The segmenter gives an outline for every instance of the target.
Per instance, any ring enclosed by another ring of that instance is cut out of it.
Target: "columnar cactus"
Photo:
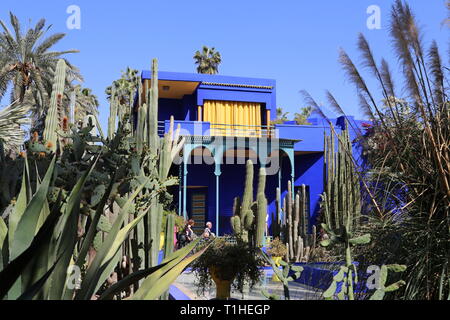
[[[110,104],[110,115],[108,119],[108,137],[111,141],[113,139],[116,129],[116,120],[118,113],[118,103],[116,98],[115,95],[116,89],[115,91],[115,87],[113,84],[112,88]]]
[[[147,113],[148,127],[148,132],[147,130],[149,146],[151,152],[155,152],[159,146],[158,127],[158,67],[158,63],[157,59],[152,59],[152,70],[151,87],[149,93],[147,93],[148,97],[149,109]]]
[[[137,151],[140,156],[142,153],[145,140],[145,122],[147,114],[147,106],[148,105],[144,104],[143,105],[138,107],[138,117],[137,128],[135,132],[136,146]]]
[[[61,105],[65,84],[66,68],[66,64],[64,60],[60,59],[57,64],[51,95],[50,104],[46,117],[45,122],[45,128],[43,134],[43,139],[46,140],[48,148],[53,152],[56,152],[57,148],[57,143],[58,139],[57,132],[61,125],[63,120],[60,114],[61,110]]]
[[[152,78],[150,91],[146,85],[144,95],[149,104],[147,110],[146,123],[144,127],[140,129],[140,134],[145,137],[146,136],[149,150],[152,155],[157,156],[159,160],[157,169],[159,178],[165,180],[168,176],[170,168],[175,158],[181,150],[184,144],[185,139],[180,137],[180,125],[174,133],[174,118],[171,117],[169,133],[168,131],[162,139],[158,136],[158,63],[156,59],[152,60]],[[159,200],[155,198],[151,200],[149,214],[145,228],[146,236],[146,246],[145,267],[156,266],[158,263],[158,258],[160,242],[161,225],[163,212],[163,207]],[[142,123],[138,119],[138,123]]]
[[[168,214],[167,217],[165,229],[165,235],[164,240],[165,238],[164,245],[164,257],[166,258],[172,254],[174,250],[174,236],[175,220],[175,216],[172,214]]]
[[[337,282],[342,282],[342,291],[337,295],[339,299],[354,299],[353,284],[358,281],[356,267],[352,262],[351,248],[356,245],[366,244],[370,242],[370,234],[354,237],[354,229],[359,224],[359,220],[361,208],[361,198],[359,184],[352,158],[352,148],[348,132],[349,131],[345,130],[340,134],[336,134],[338,140],[337,153],[335,146],[335,137],[325,135],[324,172],[325,191],[322,195],[321,207],[325,222],[322,227],[328,235],[328,239],[322,240],[320,244],[325,247],[335,243],[342,243],[345,249],[345,265],[341,267],[339,273],[335,276],[331,285],[324,293],[324,298],[332,300],[336,292]],[[333,126],[331,131],[335,132]]]
[[[267,200],[265,194],[266,176],[266,172],[265,168],[260,168],[257,194],[256,203],[256,212],[255,239],[257,247],[262,247],[264,243],[264,233],[266,224],[267,208]]]
[[[234,199],[233,212],[233,216],[231,219],[231,224],[235,235],[244,242],[247,242],[254,246],[262,247],[263,243],[264,234],[267,211],[267,200],[265,196],[266,173],[264,168],[260,168],[257,195],[256,201],[253,201],[253,180],[254,176],[253,167],[253,162],[249,159],[246,164],[246,173],[244,193],[241,203],[239,197]]]
[[[351,232],[359,223],[359,219],[361,210],[361,200],[359,180],[354,167],[352,156],[352,147],[349,136],[348,131],[344,130],[338,137],[338,145],[336,150],[334,137],[325,135],[324,144],[324,181],[325,191],[322,195],[322,200],[321,205],[326,224],[332,229],[336,230],[344,224],[347,228],[347,232]]]
[[[308,204],[306,186],[302,185],[293,199],[292,196],[292,187],[291,182],[288,182],[287,194],[283,201],[283,206],[281,206],[281,193],[278,187],[276,191],[276,211],[272,218],[272,233],[274,237],[278,237],[285,243],[288,250],[285,259],[292,262],[307,262],[309,259],[316,245],[316,227],[313,225],[309,234]],[[281,212],[285,214],[281,220]]]

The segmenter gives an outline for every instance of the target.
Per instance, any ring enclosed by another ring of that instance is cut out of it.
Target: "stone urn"
[[[209,272],[216,286],[216,298],[214,299],[223,300],[228,300],[230,299],[231,291],[231,285],[233,282],[236,275],[227,275],[228,272],[223,272],[220,267],[214,266],[209,267]]]

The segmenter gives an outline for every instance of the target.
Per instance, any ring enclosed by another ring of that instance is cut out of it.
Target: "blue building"
[[[307,187],[309,201],[310,225],[315,223],[319,210],[320,195],[323,191],[323,149],[324,133],[330,134],[329,122],[319,118],[307,119],[312,125],[297,125],[292,122],[274,125],[270,122],[276,119],[276,80],[214,75],[167,72],[158,72],[159,100],[158,114],[159,124],[159,131],[161,135],[168,131],[171,116],[175,117],[175,126],[180,125],[181,133],[186,139],[181,160],[171,167],[171,174],[180,177],[180,186],[172,190],[174,196],[173,209],[188,218],[194,219],[197,232],[202,231],[206,222],[211,221],[217,234],[231,234],[230,218],[232,214],[233,199],[243,194],[246,159],[252,159],[256,167],[265,166],[267,174],[266,194],[269,205],[269,216],[275,212],[276,188],[280,188],[283,198],[287,191],[288,181],[292,181],[295,190],[303,184]],[[357,137],[355,130],[360,130],[362,122],[346,117],[352,124],[349,128],[351,138]],[[345,129],[345,118],[331,119],[337,131]],[[151,82],[151,71],[142,71],[142,84],[149,87]]]

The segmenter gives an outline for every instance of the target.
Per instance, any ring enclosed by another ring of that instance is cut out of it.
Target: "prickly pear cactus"
[[[267,263],[271,265],[275,275],[282,282],[284,291],[284,296],[286,300],[290,300],[289,283],[290,282],[294,281],[300,277],[302,272],[303,272],[304,268],[300,266],[295,266],[294,264],[290,263],[280,260],[279,263],[283,269],[281,271],[278,266],[266,253],[262,252],[262,254]],[[266,290],[262,289],[262,294],[267,298],[271,300],[280,300],[280,297],[274,294],[269,294]]]
[[[401,280],[386,286],[387,279],[389,270],[395,273],[403,272],[408,268],[404,265],[393,264],[389,265],[382,265],[380,272],[380,278],[378,282],[378,287],[374,293],[370,298],[370,300],[383,300],[386,293],[395,291],[406,284],[405,281]]]

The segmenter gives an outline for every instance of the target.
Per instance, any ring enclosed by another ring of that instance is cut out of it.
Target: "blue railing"
[[[275,126],[261,125],[257,126],[253,125],[246,125],[226,124],[195,121],[186,121],[174,120],[175,130],[179,124],[181,129],[180,134],[186,136],[190,135],[201,136],[215,136],[238,137],[253,137],[257,138],[264,137],[275,137]],[[158,134],[162,136],[169,131],[170,125],[170,120],[158,121]]]

